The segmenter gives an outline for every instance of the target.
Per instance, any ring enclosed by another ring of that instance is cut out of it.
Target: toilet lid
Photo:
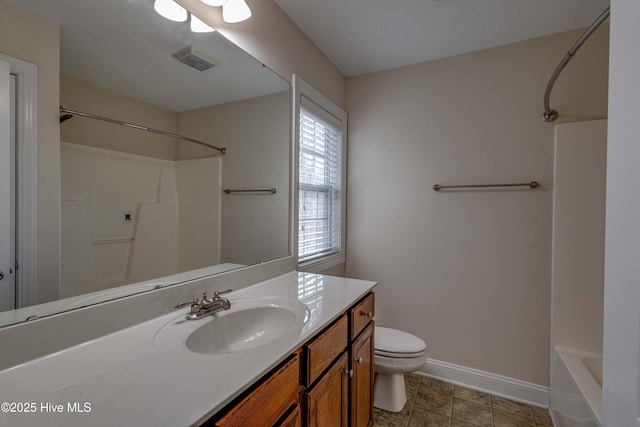
[[[421,339],[413,335],[403,331],[382,327],[375,327],[375,350],[379,353],[383,352],[386,353],[406,354],[421,353],[426,349],[426,343]]]

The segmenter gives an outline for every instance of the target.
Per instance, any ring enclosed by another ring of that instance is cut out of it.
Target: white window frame
[[[299,260],[298,248],[299,210],[299,187],[300,131],[300,111],[303,97],[307,98],[330,113],[342,122],[342,171],[340,250],[335,253],[300,263],[298,260],[298,270],[317,273],[341,264],[345,262],[346,224],[346,175],[347,153],[347,116],[346,112],[308,84],[298,76],[293,74],[293,106],[294,140],[295,144],[294,171],[295,182],[294,189],[294,251],[296,259]]]

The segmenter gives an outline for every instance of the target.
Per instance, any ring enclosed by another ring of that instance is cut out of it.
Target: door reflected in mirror
[[[15,309],[0,314],[0,325],[59,312],[289,255],[290,133],[290,84],[217,33],[191,33],[189,24],[167,21],[153,11],[153,1],[145,0],[87,2],[83,0],[12,0],[9,5],[0,4],[1,14],[15,14],[27,31],[45,18],[60,30],[59,104],[67,109],[114,120],[109,122],[76,114],[60,113],[60,159],[48,158],[46,162],[60,162],[60,251],[48,247],[47,256],[60,261],[60,280],[44,276],[25,284],[17,271],[15,294],[24,296]],[[218,150],[158,133],[132,128],[115,122],[126,122],[196,140],[227,150],[223,156]],[[180,51],[212,65],[203,71],[193,68],[171,55]],[[22,43],[21,49],[42,49],[40,44]],[[0,54],[7,50],[7,41],[0,41]],[[36,235],[37,245],[48,244]],[[225,193],[225,189],[242,191]]]

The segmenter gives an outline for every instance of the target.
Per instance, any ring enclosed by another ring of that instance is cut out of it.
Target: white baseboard
[[[535,406],[549,408],[549,388],[535,384],[504,376],[492,373],[432,359],[428,359],[423,369],[416,373],[454,384],[462,386]]]

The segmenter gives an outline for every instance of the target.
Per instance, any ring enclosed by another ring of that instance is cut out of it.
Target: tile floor
[[[548,427],[553,425],[547,409],[532,406],[450,384],[422,376],[411,374],[405,376],[407,392],[407,403],[402,411],[397,413],[388,412],[375,408],[375,418],[374,427]]]

